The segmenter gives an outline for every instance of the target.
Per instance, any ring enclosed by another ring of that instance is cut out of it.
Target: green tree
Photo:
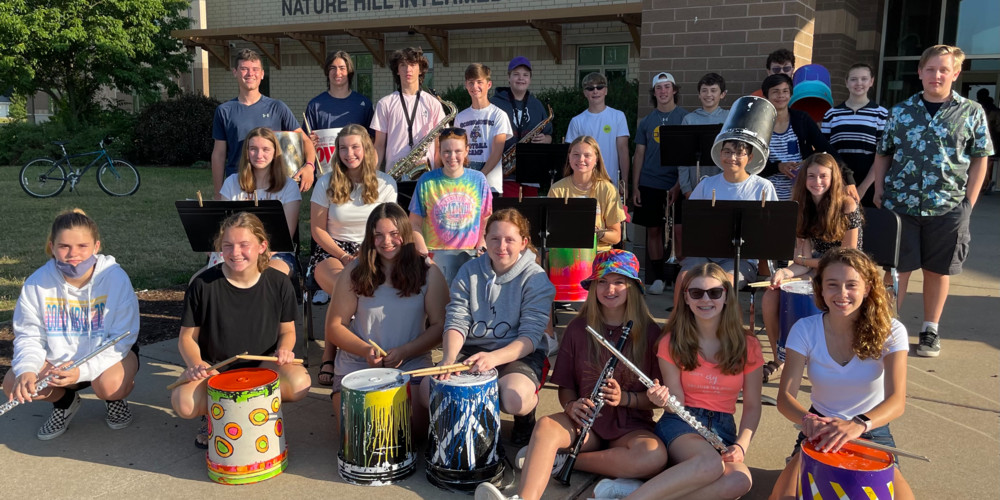
[[[165,90],[172,95],[180,90],[171,79],[187,69],[190,57],[180,41],[170,36],[171,30],[188,28],[190,20],[184,13],[190,4],[184,0],[1,0],[0,5],[0,88],[13,88],[15,94],[30,95],[41,92],[50,96],[55,105],[56,117],[72,130],[95,120],[102,108],[97,95],[104,87],[149,98]]]

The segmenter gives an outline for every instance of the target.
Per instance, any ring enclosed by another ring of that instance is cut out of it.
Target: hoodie
[[[458,331],[465,337],[465,346],[476,346],[491,351],[504,347],[521,336],[529,339],[536,350],[545,348],[544,342],[547,337],[544,332],[549,320],[551,308],[555,295],[555,288],[544,271],[535,261],[535,255],[530,249],[526,249],[510,271],[498,276],[492,268],[489,255],[485,254],[463,265],[459,270],[451,286],[444,331],[451,329]]]
[[[54,366],[79,359],[94,351],[102,344],[126,331],[131,331],[131,335],[80,366],[79,382],[90,382],[110,366],[123,360],[136,340],[139,332],[139,316],[138,301],[128,277],[112,256],[98,254],[92,279],[80,289],[68,284],[51,259],[28,278],[22,287],[13,315],[14,353],[11,367],[16,377],[27,372],[39,373],[47,360]]]

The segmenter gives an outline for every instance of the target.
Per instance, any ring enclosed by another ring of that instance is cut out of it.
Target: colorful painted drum
[[[800,478],[797,496],[799,500],[832,500],[847,499],[890,500],[894,498],[894,469],[892,456],[886,452],[847,442],[837,453],[824,453],[816,450],[809,441],[803,441],[802,448],[800,470]]]
[[[224,484],[246,484],[259,482],[275,476],[284,471],[287,465],[287,452],[285,443],[278,375],[272,370],[260,368],[247,368],[228,371],[210,378],[207,384],[209,415],[210,440],[206,459],[209,477],[216,482]]]
[[[411,410],[408,375],[402,375],[400,370],[388,368],[372,368],[355,371],[342,378],[340,431],[341,435],[341,449],[338,455],[338,467],[340,476],[351,484],[376,486],[392,484],[412,474],[415,468],[416,458],[411,435]]]
[[[815,304],[813,288],[811,280],[783,283],[780,287],[779,326],[780,330],[779,345],[779,357],[783,362],[786,340],[791,328],[801,318],[823,313]]]
[[[499,487],[503,474],[504,449],[500,444],[500,408],[496,369],[487,372],[477,373],[466,372],[455,375],[444,381],[431,378],[429,442],[427,453],[426,473],[429,481],[442,489],[467,492],[473,491],[480,482],[488,481]]]
[[[443,273],[447,284],[450,285],[456,276],[460,268],[467,262],[477,257],[476,250],[472,250],[433,250],[429,251],[429,256]]]
[[[586,249],[558,248],[552,248],[548,250],[549,260],[549,277],[556,289],[555,302],[579,302],[587,300],[588,291],[580,286],[580,282],[592,275],[592,264],[597,252],[596,248]]]

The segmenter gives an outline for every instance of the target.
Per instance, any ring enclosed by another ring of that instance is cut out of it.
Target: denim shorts
[[[694,407],[686,407],[687,411],[691,413],[702,425],[716,433],[728,447],[735,442],[737,437],[735,420],[733,414],[702,409]],[[696,430],[674,413],[666,411],[657,423],[654,430],[655,434],[660,438],[668,449],[673,440],[685,434],[698,434]]]

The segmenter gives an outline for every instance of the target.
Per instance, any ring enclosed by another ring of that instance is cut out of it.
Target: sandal
[[[197,448],[202,449],[207,449],[210,438],[209,434],[207,417],[203,415],[201,418],[201,425],[195,439],[194,443]]]
[[[335,365],[334,361],[323,361],[320,367],[320,370],[317,377],[317,381],[320,385],[325,386],[332,386],[335,375],[334,371],[328,371],[323,369],[328,365],[333,366]]]
[[[763,383],[768,383],[770,377],[776,373],[780,374],[781,368],[782,370],[782,365],[777,363],[774,361],[770,361],[763,365],[762,369],[763,379]]]

